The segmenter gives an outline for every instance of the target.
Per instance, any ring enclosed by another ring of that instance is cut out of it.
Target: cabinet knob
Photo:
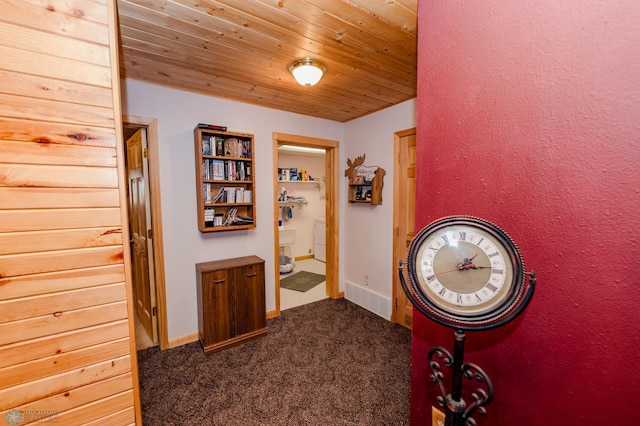
[[[218,280],[213,280],[214,285],[215,284],[219,284],[222,283],[226,281],[226,279],[222,279]]]
[[[245,277],[253,277],[257,275],[257,273],[254,273],[250,274],[245,274]]]

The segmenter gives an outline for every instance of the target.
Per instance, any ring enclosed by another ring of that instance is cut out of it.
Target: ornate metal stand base
[[[476,421],[471,417],[477,410],[483,417],[487,414],[485,406],[492,401],[494,393],[493,385],[485,372],[475,364],[467,362],[463,363],[465,334],[463,330],[457,330],[454,334],[454,355],[452,356],[444,347],[438,346],[431,348],[428,354],[429,363],[431,370],[431,380],[438,384],[442,395],[437,398],[439,405],[445,409],[446,415],[445,426],[477,426]],[[473,401],[468,405],[462,397],[462,377],[476,382],[480,385],[476,390],[471,392],[470,396]],[[452,390],[450,394],[446,392],[443,380],[444,376],[441,365],[452,369]]]

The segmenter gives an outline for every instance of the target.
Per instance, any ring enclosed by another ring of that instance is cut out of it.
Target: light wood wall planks
[[[21,418],[21,423],[51,421],[61,424],[134,424],[140,422],[135,347],[133,336],[128,238],[119,93],[115,0],[78,1],[52,0],[47,2],[11,0],[0,2],[0,114],[0,419]]]
[[[417,36],[417,0],[378,1],[366,0],[290,0],[282,1],[260,0],[165,0],[161,2],[145,0],[118,0],[122,50],[121,69],[125,77],[223,98],[344,122],[391,106],[415,97],[416,93]],[[314,87],[303,87],[296,83],[286,67],[292,60],[309,57],[322,61],[327,67],[326,75]]]

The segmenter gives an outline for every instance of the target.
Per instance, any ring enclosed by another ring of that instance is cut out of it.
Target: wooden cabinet
[[[264,260],[256,256],[243,257],[196,264],[198,300],[198,315],[199,335],[205,354],[210,354],[267,334],[266,319],[265,292],[265,277]]]
[[[208,128],[196,127],[194,131],[195,150],[198,227],[201,232],[212,232],[254,228],[256,224],[255,198],[254,147],[254,140],[253,135],[213,130]]]

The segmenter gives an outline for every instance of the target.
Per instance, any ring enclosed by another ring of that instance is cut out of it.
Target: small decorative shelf
[[[364,166],[365,154],[352,161],[348,158],[347,163],[348,167],[345,171],[345,176],[349,178],[348,197],[349,203],[360,203],[374,205],[378,205],[382,204],[382,198],[383,178],[386,173],[384,169],[376,166]]]

